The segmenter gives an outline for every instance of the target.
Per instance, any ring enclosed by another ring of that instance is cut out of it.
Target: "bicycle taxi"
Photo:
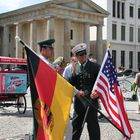
[[[12,69],[6,68],[4,70],[4,66],[17,66],[17,65],[22,67],[23,66],[27,67],[27,63],[26,59],[21,58],[17,58],[5,57],[0,56],[0,66],[2,67],[0,71],[0,107],[8,107],[12,106],[17,107],[19,114],[24,114],[26,111],[26,107],[27,105],[25,95],[27,92],[27,70],[19,68]]]

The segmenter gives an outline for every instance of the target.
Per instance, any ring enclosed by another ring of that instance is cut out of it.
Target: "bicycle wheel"
[[[128,99],[126,98],[132,98],[132,94],[133,94],[131,90],[131,87],[132,83],[130,81],[126,80],[120,80],[119,83],[122,90],[122,91],[124,98]]]
[[[27,105],[25,96],[23,95],[24,96],[19,96],[17,100],[17,107],[19,114],[24,114],[26,111],[26,107]]]

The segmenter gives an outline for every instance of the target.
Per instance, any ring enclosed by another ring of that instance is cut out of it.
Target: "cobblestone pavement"
[[[29,137],[32,133],[32,128],[33,124],[32,119],[32,111],[31,104],[30,99],[31,101],[29,94],[26,95],[27,103],[27,110],[25,114],[18,114],[18,112],[16,108],[12,107],[6,108],[4,109],[0,108],[0,140],[24,140],[29,140]],[[134,133],[132,136],[132,140],[140,140],[140,114],[136,114],[137,104],[137,102],[129,101],[125,101],[125,103],[129,118],[131,124],[134,131]],[[99,122],[101,130],[101,140],[122,140],[121,137],[122,139],[120,132],[109,123],[105,120],[100,120]],[[86,127],[86,123],[81,137],[81,140],[89,140],[87,131]],[[103,111],[105,114],[104,110]]]

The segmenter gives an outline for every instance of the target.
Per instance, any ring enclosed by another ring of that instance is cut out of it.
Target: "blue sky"
[[[20,8],[32,5],[43,2],[47,1],[49,0],[1,0],[0,3],[0,13],[4,13],[5,12],[14,10]],[[105,8],[105,4],[104,1],[106,0],[93,0],[93,1],[102,7]]]

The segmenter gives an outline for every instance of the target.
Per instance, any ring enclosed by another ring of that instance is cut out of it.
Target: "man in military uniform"
[[[48,39],[50,40],[46,40],[38,42],[38,44],[40,48],[40,57],[45,60],[50,67],[54,69],[54,66],[49,62],[49,58],[50,60],[52,58],[54,54],[54,49],[52,44],[56,41],[53,39]]]
[[[86,52],[87,46],[85,43],[80,43],[73,48],[72,51],[74,53],[78,60],[78,65],[76,65],[74,69],[73,67],[72,75],[69,79],[69,82],[73,85],[79,90],[84,91],[84,93],[87,98],[92,101],[92,103],[98,108],[98,103],[97,99],[98,95],[95,93],[93,93],[92,89],[97,77],[99,71],[99,67],[97,63],[94,63],[88,60],[87,55],[87,50]],[[73,130],[72,140],[79,140],[82,132],[82,126],[86,112],[87,109],[89,105],[89,103],[82,97],[75,96],[74,105],[74,113],[72,122]],[[89,134],[90,140],[100,140],[100,130],[98,122],[97,113],[97,112],[94,108],[90,107],[89,108],[88,113],[86,119],[88,132]],[[92,100],[91,99],[90,96],[91,92],[92,94]],[[80,68],[75,68],[77,67],[79,67]]]

